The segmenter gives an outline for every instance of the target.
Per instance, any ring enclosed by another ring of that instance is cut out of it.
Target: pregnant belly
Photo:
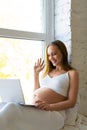
[[[36,90],[35,89],[33,100],[34,102],[38,100],[45,101],[50,104],[50,103],[54,103],[66,100],[66,97],[63,96],[48,88],[40,88]]]

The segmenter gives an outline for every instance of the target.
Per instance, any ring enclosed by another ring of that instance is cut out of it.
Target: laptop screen
[[[0,79],[0,102],[12,102],[21,103],[25,103],[23,94],[21,86],[20,81],[19,79]]]

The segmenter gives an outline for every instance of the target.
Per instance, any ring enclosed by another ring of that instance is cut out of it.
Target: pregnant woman
[[[77,109],[78,107],[76,106],[77,102],[78,91],[79,85],[79,78],[77,70],[72,67],[68,62],[68,55],[66,47],[63,42],[57,40],[53,42],[47,46],[46,51],[46,59],[45,64],[44,66],[44,61],[41,59],[37,59],[39,60],[35,63],[34,70],[34,102],[37,108],[42,110],[49,111],[54,111],[58,113],[61,113],[62,117],[61,118],[59,117],[57,121],[57,124],[59,124],[58,121],[61,120],[65,123],[67,119],[67,113],[70,118],[73,118],[72,120],[74,120],[71,122],[74,122],[76,118]],[[39,76],[40,72],[44,69],[42,77],[42,79],[39,79]],[[70,116],[67,110],[71,110],[70,111],[74,117],[75,118],[71,117]],[[64,124],[62,122],[61,124],[62,128]],[[72,112],[73,110],[73,114]],[[70,120],[69,118],[68,120]]]

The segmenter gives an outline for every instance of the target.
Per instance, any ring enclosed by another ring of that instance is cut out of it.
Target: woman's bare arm
[[[40,87],[39,80],[39,74],[42,70],[44,67],[44,62],[41,58],[39,59],[38,59],[34,66],[34,90],[38,89]]]

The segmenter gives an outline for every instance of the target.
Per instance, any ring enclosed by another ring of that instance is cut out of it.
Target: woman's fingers
[[[34,69],[38,72],[39,72],[43,69],[45,65],[44,64],[44,60],[42,60],[41,58],[36,61],[38,62],[35,62]]]
[[[44,59],[43,61],[40,57],[40,59],[38,59],[37,63],[39,64],[37,65],[43,66],[44,62]]]
[[[37,108],[41,109],[42,110],[49,110],[49,104],[46,103],[46,102],[38,100],[39,101],[35,101],[37,102],[35,103]]]

